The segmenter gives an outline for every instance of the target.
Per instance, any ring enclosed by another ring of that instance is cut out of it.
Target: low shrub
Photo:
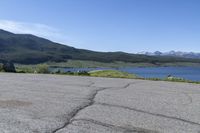
[[[90,74],[86,71],[80,71],[76,74],[84,76],[89,76]]]
[[[187,82],[187,80],[183,78],[170,76],[170,77],[165,78],[164,80],[171,81],[176,81],[183,82]]]
[[[17,74],[18,73],[34,73],[35,69],[32,67],[16,67]]]
[[[64,72],[64,74],[73,75],[76,73],[69,71],[66,72]]]
[[[50,73],[49,70],[49,69],[48,65],[44,64],[40,64],[36,66],[36,73],[41,73],[45,74]]]
[[[0,72],[4,72],[3,65],[4,64],[0,64]]]

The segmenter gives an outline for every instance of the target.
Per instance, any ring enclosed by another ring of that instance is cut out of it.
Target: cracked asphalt
[[[54,75],[26,74],[18,74],[0,73],[0,133],[200,133],[200,85],[194,84],[157,81],[151,81],[128,79],[122,79],[102,78]]]

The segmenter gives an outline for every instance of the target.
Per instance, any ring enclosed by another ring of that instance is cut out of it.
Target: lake
[[[149,78],[164,78],[170,75],[183,78],[189,80],[196,81],[200,81],[200,67],[128,67],[126,68],[117,68],[119,69],[111,68],[50,68],[54,71],[57,71],[59,69],[62,71],[66,72],[69,71],[75,72],[80,71],[84,71],[101,70],[110,70],[110,69],[123,71],[126,72],[135,74],[142,77]]]

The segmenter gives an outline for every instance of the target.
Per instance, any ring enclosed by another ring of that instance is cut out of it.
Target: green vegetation
[[[149,56],[143,55],[132,54],[121,52],[98,52],[87,50],[74,48],[69,46],[58,44],[43,38],[38,37],[33,35],[23,34],[14,34],[0,29],[0,62],[4,64],[0,64],[0,72],[4,72],[14,70],[19,73],[52,73],[49,71],[49,67],[74,67],[78,68],[101,67],[111,68],[128,67],[144,67],[167,66],[200,66],[200,59],[190,59],[174,57]],[[135,75],[119,71],[113,70],[104,70],[100,71],[94,71],[89,73],[85,71],[79,72],[64,72],[58,71],[54,73],[57,74],[76,75],[89,76],[103,77],[122,78],[134,78],[143,79],[145,78],[140,78]],[[200,82],[194,82],[186,80],[181,78],[173,77],[169,77],[165,79],[152,78],[148,80],[162,80],[166,81],[179,82],[200,83]],[[15,66],[12,64],[15,63]],[[14,63],[7,63],[12,62]]]
[[[49,69],[47,65],[45,64],[39,64],[41,65],[37,65],[35,73],[36,72],[37,73],[41,73],[45,74],[49,73]]]
[[[54,67],[64,67],[81,68],[110,68],[114,68],[131,67],[159,67],[176,66],[195,66],[200,67],[200,63],[196,63],[182,62],[166,63],[155,64],[149,63],[134,63],[128,62],[116,61],[108,63],[95,61],[79,60],[69,60],[66,62],[62,62],[58,63],[54,62],[49,62],[45,63],[49,66]]]
[[[0,72],[4,72],[3,65],[4,64],[0,63]]]
[[[87,76],[102,77],[119,78],[123,78],[138,79],[145,80],[162,81],[179,82],[191,83],[200,84],[200,82],[198,82],[192,81],[177,77],[166,77],[165,79],[155,78],[146,78],[138,77],[137,75],[131,74],[128,73],[115,70],[105,70],[95,71],[85,72],[87,71],[73,72],[70,71],[66,72],[61,72],[59,69],[57,72],[53,72],[53,73],[48,71],[48,65],[44,64],[34,65],[21,65],[17,64],[16,67],[16,71],[19,73],[46,73],[57,74],[66,75],[83,76]],[[0,65],[0,71],[3,72],[4,72],[2,65],[1,63]]]
[[[16,69],[17,72],[20,73],[41,73],[45,74],[50,73],[49,68],[49,66],[45,64],[39,64],[37,65],[15,65]]]
[[[69,46],[63,45],[50,41],[49,40],[32,35],[24,34],[14,34],[6,31],[0,30],[0,60],[1,62],[6,61],[10,61],[15,63],[26,64],[37,64],[47,62],[66,62],[69,60],[85,60],[101,62],[106,63],[124,62],[129,63],[146,63],[154,65],[159,65],[163,63],[188,62],[197,63],[200,63],[200,59],[190,59],[174,57],[151,56],[142,55],[125,53],[123,52],[99,52],[81,49],[74,48]]]
[[[58,70],[57,72],[51,74],[56,74],[69,75],[82,76],[90,76],[90,73],[86,71],[72,72],[70,71],[66,72],[62,72]]]
[[[0,72],[14,72],[15,74],[16,70],[14,64],[11,62],[3,62],[5,63],[0,63]]]
[[[19,66],[21,67],[17,66],[16,65],[16,69],[17,73],[34,73],[35,71],[35,67],[29,66]]]
[[[137,76],[135,75],[124,72],[119,71],[115,70],[102,70],[98,71],[93,71],[89,72],[90,74],[90,76],[99,77],[103,77],[118,78],[137,78]]]
[[[200,82],[196,81],[192,81],[184,79],[185,78],[175,77],[168,77],[163,79],[157,78],[142,78],[140,79],[148,80],[159,81],[163,81],[176,82],[190,83],[200,84]]]
[[[98,52],[87,50],[74,48],[69,46],[58,44],[43,38],[38,37],[33,35],[21,34],[14,34],[6,31],[0,30],[0,62],[4,64],[7,62],[11,62],[15,63],[16,72],[21,73],[49,73],[49,67],[80,67],[78,68],[86,67],[104,67],[108,68],[131,67],[139,67],[172,66],[200,66],[200,59],[190,59],[174,57],[152,56],[125,53],[123,52]],[[106,71],[98,71],[87,73],[89,72],[68,72],[64,73],[59,71],[55,73],[57,74],[79,75],[90,76],[96,76],[120,78],[138,78],[137,76],[130,74],[117,71],[110,70]],[[1,72],[9,70],[9,71],[14,68],[12,64],[4,65],[0,64],[0,70]],[[173,78],[171,79],[162,79],[166,81],[191,82],[193,81],[188,81],[181,78]],[[163,80],[161,79],[150,79],[153,80]]]
[[[165,67],[171,66],[175,67],[188,66],[196,67],[200,67],[200,63],[184,62],[176,62],[172,63],[163,63],[159,65]]]
[[[47,62],[46,64],[51,67],[59,67],[63,68],[61,67],[77,68],[99,68],[97,67],[104,68],[113,68],[130,67],[152,67],[156,66],[156,65],[148,63],[135,63],[127,62],[117,61],[108,63],[104,62],[93,61],[83,60],[69,60],[66,62],[62,62],[58,63],[54,62]]]
[[[171,76],[166,78],[163,80],[172,81],[180,81],[178,82],[186,81],[184,78],[176,77]]]
[[[180,82],[193,83],[200,84],[200,82],[196,81],[197,82],[193,81],[187,80],[183,78],[179,77],[168,77],[163,80],[165,81],[169,81],[176,82]]]
[[[75,60],[69,60],[65,62],[47,62],[42,64],[46,64],[48,67],[69,68],[99,68],[97,67],[104,68],[114,68],[131,67],[149,67],[166,66],[196,66],[200,67],[200,63],[185,63],[181,62],[171,63],[165,63],[154,65],[156,64],[146,63],[134,63],[118,61],[108,63],[102,62],[93,61]],[[15,64],[16,67],[20,69],[22,69],[26,72],[31,72],[31,70],[35,68],[38,65],[29,65],[19,64]],[[32,72],[34,72],[33,70]]]
[[[3,70],[6,72],[16,72],[16,70],[14,64],[11,62],[4,62],[3,65]]]

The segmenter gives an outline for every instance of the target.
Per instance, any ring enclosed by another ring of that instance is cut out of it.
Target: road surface
[[[102,78],[56,75],[22,74],[12,74],[0,73],[0,133],[200,133],[200,85],[194,84],[157,81],[151,81],[127,79],[122,79]]]

